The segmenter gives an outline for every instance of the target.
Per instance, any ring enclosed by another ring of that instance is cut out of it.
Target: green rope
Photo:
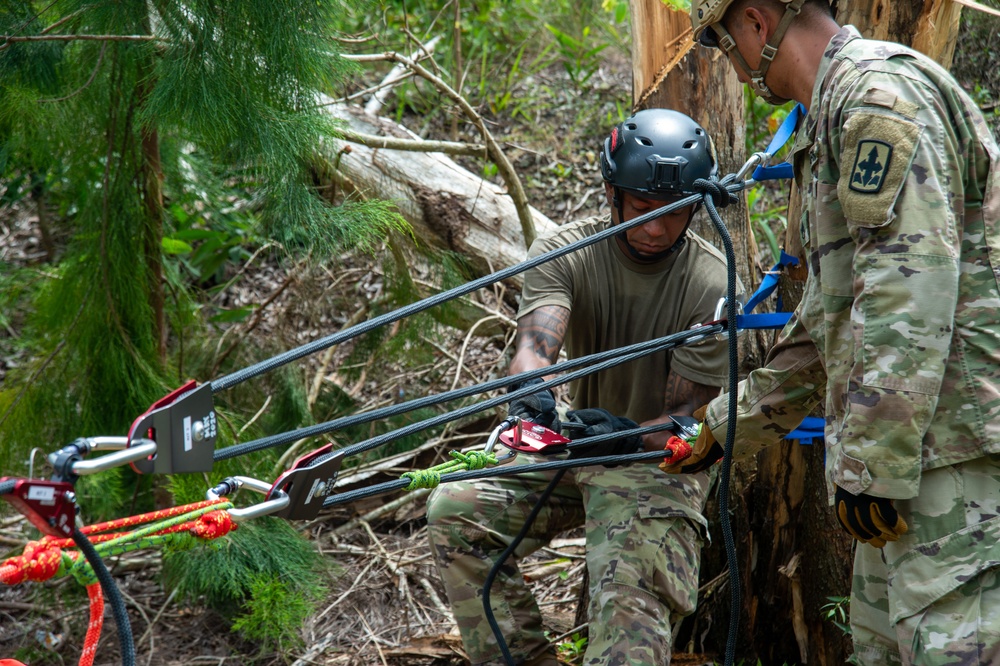
[[[453,459],[425,470],[416,470],[403,473],[400,478],[410,479],[410,483],[404,490],[413,490],[421,488],[431,489],[438,486],[442,475],[453,472],[479,470],[499,463],[494,453],[482,451],[471,451],[467,453],[452,450],[450,454]]]
[[[95,549],[102,559],[119,556],[128,552],[170,544],[179,551],[192,546],[199,540],[188,532],[180,532],[162,535],[155,535],[156,532],[199,518],[208,513],[219,510],[227,510],[233,507],[232,502],[224,502],[199,509],[148,525],[140,529],[122,535],[114,539],[95,545]],[[85,586],[97,582],[96,574],[85,558],[80,557],[66,570],[66,558],[61,562],[59,574],[69,573],[81,584]]]

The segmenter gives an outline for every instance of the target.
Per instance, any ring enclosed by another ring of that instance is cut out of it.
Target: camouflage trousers
[[[990,456],[922,473],[919,497],[894,503],[909,525],[909,533],[880,550],[866,544],[857,544],[850,610],[854,644],[854,663],[879,666],[902,664],[918,666],[1000,664],[1000,456]]]
[[[490,591],[491,607],[513,657],[518,663],[555,664],[555,657],[544,657],[551,648],[544,635],[539,608],[515,560],[541,548],[563,531],[583,525],[586,531],[586,557],[590,583],[589,638],[584,664],[650,665],[670,663],[672,622],[695,611],[701,538],[707,524],[701,514],[709,487],[708,475],[670,476],[653,465],[640,464],[609,469],[597,466],[569,470],[538,515],[525,539],[500,571]],[[437,563],[466,650],[473,664],[503,664],[502,655],[483,611],[482,588],[492,566],[519,531],[555,472],[537,472],[516,476],[442,485],[428,498],[428,531]],[[535,462],[523,455],[514,464]]]

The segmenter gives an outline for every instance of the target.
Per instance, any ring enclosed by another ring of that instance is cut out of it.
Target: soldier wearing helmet
[[[804,201],[800,230],[810,270],[801,303],[762,367],[740,384],[735,456],[748,456],[786,434],[821,401],[826,405],[827,490],[840,522],[857,541],[850,610],[856,664],[1000,664],[1000,268],[1000,150],[977,106],[946,71],[923,55],[898,44],[863,39],[853,26],[839,27],[823,3],[774,0],[694,0],[691,16],[698,41],[725,50],[740,78],[769,99],[794,99],[807,107],[790,156]],[[712,401],[693,457],[664,464],[669,471],[700,471],[720,457],[717,438],[726,432],[727,396]]]
[[[562,478],[516,554],[523,558],[569,528],[586,527],[590,589],[589,638],[584,664],[667,664],[671,658],[671,624],[695,610],[701,542],[708,524],[702,515],[709,484],[708,474],[674,477],[649,464],[611,467],[592,466],[573,469]],[[526,272],[510,374],[553,365],[563,347],[572,358],[665,336],[711,320],[718,300],[726,293],[726,263],[720,252],[688,229],[696,206],[688,206]],[[483,612],[481,590],[493,563],[518,533],[553,473],[532,474],[443,485],[434,491],[428,505],[428,533],[463,642],[472,664],[502,664],[501,654]],[[686,415],[718,393],[727,380],[728,364],[725,343],[716,341],[660,353],[583,378],[569,385],[573,409],[560,418],[554,396],[547,390],[510,403],[510,413],[557,429],[560,420],[584,426],[583,436],[665,422],[672,415]],[[614,128],[604,143],[600,160],[610,214],[567,224],[532,244],[529,257],[558,248],[695,192],[695,181],[715,177],[716,163],[706,130],[680,112],[655,109],[637,112]],[[510,559],[493,585],[491,599],[497,621],[518,663],[557,666],[556,656],[544,635],[539,609],[515,562]],[[663,449],[669,433],[660,432],[593,447],[583,456]],[[516,462],[532,463],[526,455]]]

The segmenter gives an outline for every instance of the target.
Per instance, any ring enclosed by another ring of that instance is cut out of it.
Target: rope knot
[[[229,512],[225,510],[219,510],[207,513],[199,517],[195,523],[190,529],[191,534],[202,539],[213,539],[221,537],[227,534],[231,531],[237,528],[237,524],[233,522]]]
[[[413,490],[421,488],[431,489],[436,487],[440,484],[441,474],[437,471],[431,469],[427,470],[418,470],[402,473],[401,478],[410,478],[410,483],[404,490]]]
[[[695,180],[692,187],[697,191],[711,198],[715,206],[719,208],[723,208],[731,204],[737,203],[738,199],[735,194],[731,193],[720,181],[700,178]]]
[[[483,469],[492,464],[497,464],[498,460],[492,452],[488,453],[484,451],[474,450],[467,453],[463,453],[456,451],[452,451],[451,454],[455,459],[461,461],[466,469],[471,471]]]
[[[10,558],[0,565],[0,580],[6,584],[13,585],[29,580],[39,582],[47,580],[53,577],[58,573],[62,560],[62,553],[60,548],[35,541],[31,541],[26,545],[23,555]]]

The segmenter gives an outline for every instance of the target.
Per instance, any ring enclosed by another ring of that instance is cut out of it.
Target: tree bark
[[[339,192],[394,201],[401,214],[413,228],[416,243],[457,252],[469,258],[477,271],[484,274],[519,263],[527,257],[524,239],[517,212],[510,196],[497,186],[471,173],[443,154],[377,148],[331,138],[317,168],[319,184],[330,198],[337,198]],[[365,135],[383,135],[413,140],[415,136],[390,121],[369,116],[351,106],[334,104],[327,107],[332,115],[343,121],[351,131]],[[557,225],[536,209],[530,208],[536,230],[539,234],[555,229]],[[519,275],[511,281],[521,284]]]
[[[946,68],[951,64],[956,44],[962,6],[952,0],[875,0],[868,2],[848,2],[834,3],[838,23],[855,25],[866,38],[896,42],[908,45],[930,57]]]

